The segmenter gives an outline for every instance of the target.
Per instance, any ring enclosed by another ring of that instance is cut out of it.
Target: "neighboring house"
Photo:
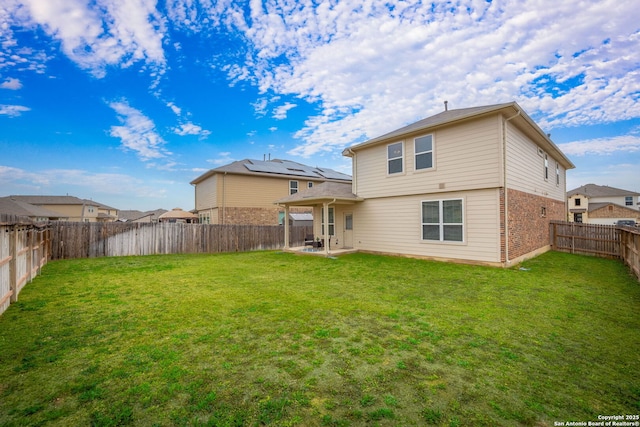
[[[607,186],[602,186],[594,184],[587,184],[569,191],[567,195],[569,214],[569,221],[594,224],[611,225],[616,224],[618,220],[632,220],[637,223],[640,222],[640,193]]]
[[[27,217],[36,222],[45,222],[51,220],[63,220],[67,218],[61,218],[61,214],[39,206],[34,205],[21,201],[16,200],[9,196],[0,198],[0,213],[5,214]]]
[[[101,203],[90,200],[83,200],[88,204],[95,203],[98,209],[97,221],[102,222],[115,222],[118,218],[118,209],[105,205]]]
[[[84,222],[91,222],[104,221],[106,213],[114,210],[92,200],[85,200],[72,196],[33,196],[15,195],[10,197],[15,200],[44,208],[50,211],[57,212],[59,216],[59,220],[65,221]],[[115,220],[114,216],[113,218],[109,220]]]
[[[159,210],[149,211],[144,212],[137,210],[129,210],[119,211],[118,221],[123,222],[143,222],[147,223],[154,222],[158,222],[158,217],[168,211],[164,209],[157,209]]]
[[[184,210],[180,208],[175,208],[170,211],[164,213],[158,217],[159,222],[170,223],[198,223],[198,216],[193,213]]]
[[[307,166],[293,161],[275,159],[266,161],[245,159],[208,171],[190,183],[195,186],[195,209],[201,223],[224,224],[278,225],[284,222],[284,209],[273,205],[273,200],[311,188],[325,182],[351,183],[351,177],[331,169]],[[295,208],[296,213],[310,212],[309,208]]]
[[[313,203],[315,235],[330,243],[324,250],[353,248],[361,251],[504,266],[512,265],[549,249],[549,221],[566,219],[566,170],[575,167],[572,163],[522,109],[516,102],[445,111],[374,139],[345,149],[342,154],[352,158],[353,186],[319,186],[304,194],[297,194],[279,199],[275,202],[288,208]]]

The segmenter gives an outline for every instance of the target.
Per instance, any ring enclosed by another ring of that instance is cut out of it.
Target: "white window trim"
[[[290,180],[289,183],[289,194],[291,195],[296,194],[299,190],[299,182],[296,180]],[[295,182],[296,183],[296,187],[295,188],[291,185]],[[292,191],[295,190],[295,192]]]
[[[404,162],[405,152],[404,141],[399,141],[389,144],[387,144],[385,148],[386,150],[386,172],[387,176],[396,176],[405,174],[405,166]],[[402,169],[400,172],[396,172],[390,173],[389,170],[389,162],[392,160],[396,160],[401,158]],[[396,144],[400,144],[401,148],[402,148],[402,152],[401,156],[397,157],[389,158],[389,147]]]
[[[436,169],[435,158],[436,160],[435,151],[435,136],[432,132],[431,134],[427,134],[418,136],[414,138],[414,172],[432,171]],[[427,136],[431,136],[432,145],[432,149],[429,151],[417,152],[416,145],[416,140]],[[430,152],[432,155],[431,159],[432,163],[431,167],[418,169],[417,164],[417,158],[419,154],[425,154]]]
[[[436,199],[420,200],[420,241],[423,243],[448,244],[459,245],[466,244],[466,219],[465,200],[462,198],[452,198],[448,199]],[[439,202],[439,216],[441,220],[439,224],[439,228],[440,240],[434,240],[424,239],[423,232],[423,225],[431,223],[422,223],[422,217],[423,213],[422,208],[424,202]],[[443,217],[443,201],[453,201],[455,200],[460,200],[462,205],[462,224],[454,223],[446,223],[442,222]],[[444,225],[462,225],[462,241],[457,241],[443,240],[444,238]]]

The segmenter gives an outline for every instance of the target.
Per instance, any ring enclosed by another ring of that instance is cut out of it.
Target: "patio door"
[[[349,212],[344,212],[344,219],[343,242],[343,248],[353,248],[353,213]]]

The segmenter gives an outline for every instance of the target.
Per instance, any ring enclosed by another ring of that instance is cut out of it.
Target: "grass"
[[[597,421],[597,415],[640,414],[640,286],[620,262],[551,252],[509,270],[359,254],[332,259],[267,252],[216,255],[125,257],[50,262],[0,319],[0,425],[188,426],[376,426],[438,425],[443,426],[553,426],[555,421]]]

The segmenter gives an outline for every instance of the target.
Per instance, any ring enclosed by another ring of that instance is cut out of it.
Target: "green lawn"
[[[359,254],[333,259],[269,252],[230,254],[107,258],[50,262],[0,319],[0,426],[48,425],[75,426],[89,425],[298,426],[421,425],[462,426],[553,426],[555,422],[598,421],[598,415],[640,414],[640,285],[618,261],[550,252],[511,270]]]

